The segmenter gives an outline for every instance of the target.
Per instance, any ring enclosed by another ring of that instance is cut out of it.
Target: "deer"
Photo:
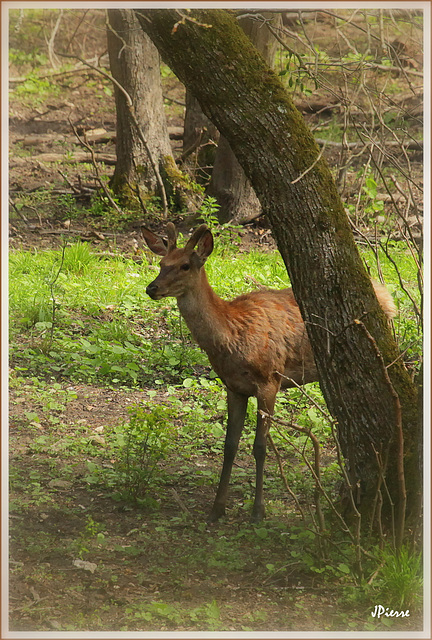
[[[207,225],[202,224],[193,232],[183,248],[178,248],[176,228],[171,221],[166,226],[167,240],[142,226],[142,234],[150,250],[161,258],[159,275],[146,287],[146,293],[155,301],[168,297],[176,298],[179,311],[199,347],[205,351],[212,367],[226,388],[228,414],[222,468],[218,487],[208,522],[213,523],[226,514],[226,505],[231,474],[245,420],[249,397],[257,397],[257,415],[253,454],[255,461],[255,494],[251,517],[251,522],[258,523],[265,517],[263,483],[267,436],[273,415],[276,398],[279,390],[318,381],[318,373],[303,319],[291,288],[278,290],[269,288],[256,290],[228,300],[221,299],[209,284],[204,266],[214,247],[213,235]],[[385,286],[372,281],[379,303],[389,320],[397,312],[392,298]]]

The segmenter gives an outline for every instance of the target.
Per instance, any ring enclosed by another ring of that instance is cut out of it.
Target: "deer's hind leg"
[[[266,455],[267,435],[269,431],[277,394],[281,384],[269,387],[257,395],[258,406],[257,409],[257,420],[256,433],[253,448],[256,466],[256,477],[255,498],[251,518],[251,522],[260,522],[265,516],[265,510],[263,490],[264,468]]]

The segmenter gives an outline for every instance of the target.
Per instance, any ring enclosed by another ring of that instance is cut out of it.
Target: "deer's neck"
[[[201,348],[208,352],[214,348],[222,345],[228,338],[228,329],[226,319],[227,315],[226,310],[228,303],[217,296],[209,284],[204,268],[199,271],[199,277],[198,286],[177,298],[177,301],[180,312],[193,336]]]

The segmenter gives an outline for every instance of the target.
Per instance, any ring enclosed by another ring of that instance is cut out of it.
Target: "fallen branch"
[[[27,158],[21,158],[20,161],[24,160],[36,161],[44,163],[44,162],[81,163],[91,163],[93,158],[91,153],[81,152],[77,152],[73,154],[45,153],[38,154]],[[93,152],[95,159],[108,165],[114,165],[116,162],[116,155],[103,153]],[[22,162],[18,163],[14,164],[22,164]],[[15,166],[12,163],[11,166]]]
[[[327,140],[319,138],[315,138],[315,140],[320,146],[324,146],[324,145],[337,148],[347,148],[354,149],[358,148],[367,147],[367,143],[361,142],[339,142],[331,140]],[[423,151],[423,142],[421,141],[412,140],[405,142],[392,140],[384,143],[383,148],[390,147],[403,149],[416,150]]]
[[[73,75],[84,72],[88,74],[91,70],[85,66],[81,66],[74,69],[65,71],[45,74],[35,77],[36,82],[40,80],[49,79],[57,79],[61,77],[65,77],[69,75]],[[15,78],[9,78],[9,82],[15,84],[21,84],[28,81],[28,77],[17,77]]]

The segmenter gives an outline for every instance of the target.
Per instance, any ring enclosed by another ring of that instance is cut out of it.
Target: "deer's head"
[[[160,272],[156,279],[147,286],[146,292],[152,299],[157,300],[166,297],[180,297],[193,288],[197,286],[198,275],[206,260],[213,250],[213,237],[206,225],[202,225],[195,230],[186,244],[183,248],[177,248],[177,234],[173,223],[168,223],[166,229],[167,240],[142,226],[143,236],[148,246],[153,253],[162,256],[160,264]]]

